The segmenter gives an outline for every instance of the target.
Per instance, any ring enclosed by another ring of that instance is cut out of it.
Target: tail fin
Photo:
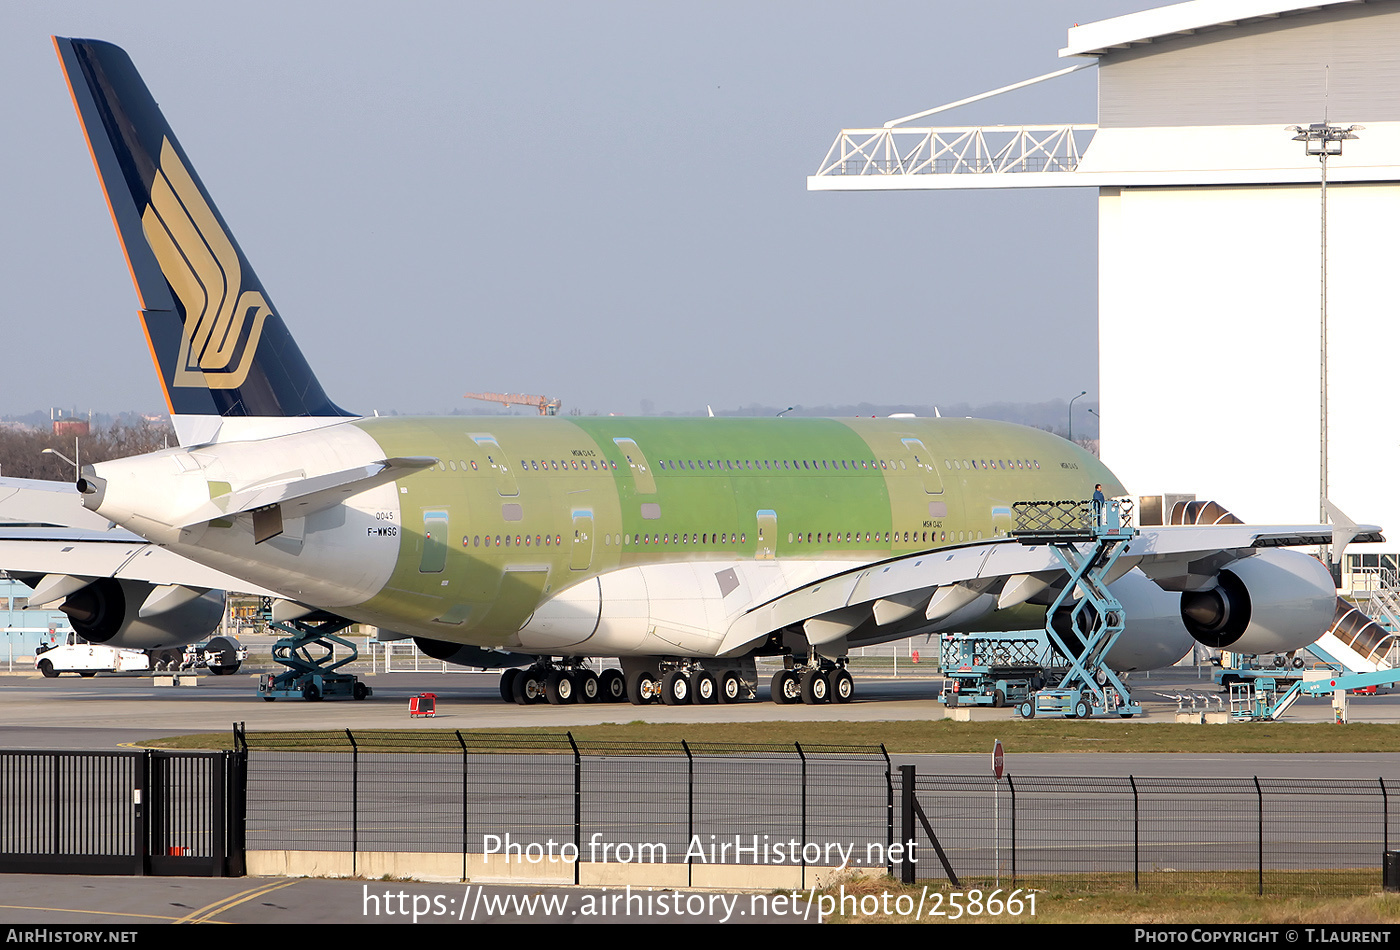
[[[129,57],[122,49],[101,41],[54,37],[55,45],[140,299],[142,322],[171,414],[179,427],[180,417],[277,417],[349,415],[329,400],[263,289]]]

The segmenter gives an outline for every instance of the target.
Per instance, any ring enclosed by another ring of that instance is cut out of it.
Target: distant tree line
[[[75,475],[73,465],[56,456],[42,454],[43,449],[50,448],[71,459],[75,459],[75,443],[73,435],[62,435],[46,429],[7,425],[0,427],[0,476],[72,481]],[[94,424],[89,434],[77,437],[77,461],[85,464],[146,453],[177,444],[169,422],[141,420],[118,421],[105,425]]]

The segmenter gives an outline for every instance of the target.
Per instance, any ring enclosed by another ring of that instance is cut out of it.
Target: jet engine
[[[1310,644],[1332,626],[1337,596],[1333,579],[1326,567],[1316,558],[1295,551],[1271,550],[1235,561],[1218,573],[1215,585],[1208,590],[1184,592],[1181,596],[1181,619],[1192,638],[1209,647],[1251,654],[1288,652]]]
[[[66,594],[57,608],[65,613],[77,634],[90,642],[131,649],[156,649],[193,643],[207,638],[220,622],[224,613],[225,595],[223,591],[170,586],[157,587],[146,582],[105,577],[95,579]]]

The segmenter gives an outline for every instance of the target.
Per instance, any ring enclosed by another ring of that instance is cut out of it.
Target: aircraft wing
[[[718,652],[723,656],[746,649],[776,630],[800,625],[813,645],[834,641],[870,624],[891,630],[888,638],[950,628],[973,612],[1004,609],[1026,602],[1048,603],[1069,577],[1051,545],[1042,540],[1029,544],[1011,536],[957,547],[918,552],[837,573],[796,588],[749,610],[730,626]],[[1383,541],[1379,527],[1366,525],[1234,525],[1146,527],[1127,543],[1107,579],[1110,584],[1136,567],[1165,590],[1182,591],[1208,588],[1221,569],[1264,548],[1336,543],[1342,530],[1354,541]],[[1081,552],[1090,550],[1088,542],[1075,544]]]
[[[145,582],[155,586],[173,585],[272,596],[276,593],[178,556],[108,521],[85,508],[73,483],[4,477],[0,479],[0,570],[28,579],[53,578],[48,587],[54,594],[36,591],[36,604],[56,599],[75,583],[59,581],[63,578],[92,579],[104,577]]]
[[[274,592],[183,558],[121,529],[102,532],[69,528],[0,528],[0,570],[25,578],[48,577],[98,578],[103,577],[146,582],[154,586],[174,585],[268,596],[281,596]],[[38,601],[43,591],[36,591],[35,603],[44,603],[57,598],[50,596]]]

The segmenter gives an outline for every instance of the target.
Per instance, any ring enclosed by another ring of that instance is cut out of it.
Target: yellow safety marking
[[[296,883],[296,880],[284,880],[263,884],[242,892],[230,895],[174,921],[178,924],[193,923],[209,923],[214,916],[240,904]]]

